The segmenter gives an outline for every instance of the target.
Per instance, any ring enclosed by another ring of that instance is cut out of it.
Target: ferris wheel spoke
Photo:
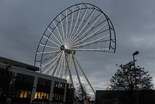
[[[49,66],[47,66],[41,69],[41,73],[47,74],[50,75],[50,74],[53,70],[55,66],[53,64]]]
[[[95,12],[95,10],[93,10],[88,16],[86,22],[83,26],[80,31],[77,35],[79,35],[84,29],[88,24],[90,21],[92,17]],[[72,38],[72,37],[71,36],[71,38]]]
[[[55,72],[53,76],[58,77],[59,77],[59,73],[61,68],[62,59],[61,61],[61,58],[58,64]]]
[[[62,53],[61,62],[59,66],[60,66],[58,73],[58,77],[62,78],[62,74],[64,69],[64,57],[65,55],[64,50]]]
[[[44,72],[49,75],[53,75],[52,74],[54,70],[57,66],[55,65],[56,66],[52,66],[51,69],[49,69],[48,71]]]
[[[45,54],[42,56],[42,60],[40,60],[41,64],[42,62],[41,67],[42,65],[43,64],[49,61],[53,58],[56,57],[57,54]]]
[[[58,64],[58,66],[56,71],[56,75],[55,76],[59,77],[61,71],[63,66],[63,53],[65,52],[62,52],[60,60]]]
[[[67,8],[66,13],[66,20],[65,18],[66,22],[65,20],[66,24],[66,33],[65,37],[67,40],[68,31],[69,25],[67,15],[68,17],[68,11],[67,13],[68,9]]]
[[[91,31],[95,29],[94,26],[99,20],[103,15],[104,14],[100,13],[97,18],[93,21],[93,24],[90,23],[91,26],[89,28],[85,29],[84,33],[81,34],[79,38],[77,38],[77,37],[73,39],[73,43],[77,41],[77,39],[78,41],[80,37],[87,36],[85,35],[90,29]]]
[[[78,45],[74,46],[74,48],[82,47],[96,43],[107,41],[110,41],[108,40],[102,40],[108,37],[110,37],[110,35],[105,35],[107,36],[104,36],[95,40],[91,41]]]
[[[90,25],[91,24],[95,21],[97,20],[95,19],[102,18],[99,16],[104,16],[104,14],[100,13],[98,15],[94,17],[94,19],[90,21]],[[105,20],[106,20],[106,19],[105,18]],[[102,21],[103,21],[103,20],[102,19]]]
[[[42,73],[49,75],[50,75],[54,72],[53,71],[56,67],[56,65],[51,66],[50,68],[46,68],[48,69],[47,71],[45,67],[44,69],[46,70]]]
[[[86,40],[90,37],[95,36],[93,35],[97,35],[95,34],[102,29],[105,25],[107,25],[107,23],[104,25],[102,26],[95,31],[89,35],[82,39],[77,42],[74,43],[74,45],[79,44],[77,43],[81,43]],[[110,29],[106,29],[104,32],[108,30]]]
[[[59,48],[60,46],[60,45],[50,39],[44,35],[43,38],[47,39],[48,40],[52,43],[58,46]]]
[[[95,21],[90,27],[85,29],[85,32],[81,34],[81,38],[83,38],[87,36],[92,32],[98,28],[99,28],[99,26],[103,23],[107,21],[105,20],[99,24],[95,26],[95,25],[99,20],[101,17],[102,16],[104,15],[98,15],[100,16],[93,21]],[[79,39],[80,41],[80,37],[78,38],[74,41],[74,43],[78,41]],[[91,23],[90,22],[90,24],[91,24]]]
[[[59,47],[55,47],[47,45],[45,45],[41,43],[38,45],[48,48],[57,49],[61,49]]]
[[[45,72],[53,77],[55,73],[55,69],[56,70],[58,66],[57,67],[57,63],[56,62],[54,66],[53,64],[52,70],[50,70],[47,72]]]
[[[52,54],[59,53],[61,51],[59,50],[54,50],[56,51],[51,51],[47,52],[43,51],[45,52],[37,52],[37,54]]]
[[[59,14],[59,18],[61,22],[61,26],[63,34],[62,32],[63,41],[65,39],[65,35],[64,28],[62,22],[63,22],[61,16]]]
[[[78,36],[83,30],[84,32],[84,29],[89,23],[91,19],[95,12],[95,10],[94,10],[89,14],[86,13],[86,15],[88,15],[86,19],[82,21],[86,21],[86,23],[82,26],[80,30],[76,36]],[[73,40],[74,36],[72,36],[71,39],[72,40]],[[71,41],[71,42],[72,42],[72,41]]]
[[[46,63],[47,62],[42,62],[41,67],[42,68],[47,67],[51,65],[52,67],[56,62],[56,60],[57,62],[60,57],[60,52],[59,54],[52,58],[52,60],[51,60]]]
[[[104,22],[106,22],[106,20],[102,22],[96,26],[90,28],[89,30],[90,30],[87,34],[85,32],[82,37],[82,34],[81,37],[79,37],[75,40],[73,44],[74,44],[78,43],[76,42],[81,43],[82,38],[84,40],[86,37],[87,41],[89,37],[96,36],[96,35],[107,31],[108,29],[109,31],[109,28],[98,33],[98,31],[99,31],[108,24]],[[94,32],[92,31],[97,30]],[[103,26],[100,26],[101,25]],[[91,29],[91,28],[92,28],[93,29]],[[98,28],[99,28],[99,29],[98,30]],[[91,33],[92,32],[94,33]]]
[[[45,63],[47,64],[42,63],[41,66],[41,68],[43,68],[50,64],[57,59],[58,59],[59,56],[60,58],[60,53],[58,54],[54,57],[52,58],[53,59],[47,62]]]
[[[53,69],[52,76],[54,76],[57,70],[59,64],[62,56],[62,51],[61,54],[59,58],[56,62],[56,66],[55,64],[56,67]]]
[[[61,77],[59,78],[62,78],[64,69],[64,53],[62,56],[62,63],[60,69],[59,75],[57,75]]]
[[[50,27],[49,26],[48,31],[50,32],[50,34],[51,32],[54,37],[59,43],[60,44],[62,44],[62,40],[61,42],[56,35],[50,30],[52,28]]]
[[[103,25],[105,26],[108,25],[106,18],[105,20],[96,25],[92,27],[93,29],[91,30],[94,30],[99,27]],[[106,23],[105,24],[105,22],[106,22]],[[109,27],[108,26],[108,28],[109,28]]]
[[[79,35],[76,35],[78,31],[79,31],[79,29],[84,21],[87,13],[88,9],[85,9],[85,11],[82,16],[83,16],[81,22],[80,22],[78,27],[77,28],[76,32],[75,33],[74,32],[75,36],[71,38],[72,42],[71,40],[71,44],[74,39],[75,38]]]
[[[73,17],[76,17],[74,18],[73,19],[72,24],[71,31],[68,37],[68,39],[72,40],[71,39],[71,38],[74,34],[75,26],[76,28],[76,23],[78,16],[77,15],[79,14],[79,10],[77,14],[77,12],[73,12]]]
[[[70,36],[74,36],[75,34],[76,29],[78,21],[79,21],[80,17],[79,16],[81,13],[80,9],[77,14],[76,19],[74,25],[74,27],[71,34],[73,34]],[[77,8],[81,9],[81,4],[80,7]]]
[[[53,71],[52,67],[55,66],[56,66],[57,62],[60,58],[62,56],[57,56],[56,60],[50,65],[51,64],[48,64],[49,66],[46,65],[46,68],[45,66],[40,68],[43,69],[41,71],[45,73],[47,72],[48,74],[51,69]]]
[[[105,48],[95,49],[91,48],[93,49],[72,49],[75,51],[94,51],[95,52],[96,51],[105,52],[109,51],[109,47]]]
[[[60,31],[56,25],[54,21],[53,22],[54,26],[55,26],[59,36],[62,43],[63,43],[63,37],[61,35]]]
[[[72,10],[71,9],[71,13],[72,11],[73,13],[71,15],[71,20],[69,29],[68,34],[67,38],[68,37],[69,38],[71,34],[72,30],[72,25],[74,21],[74,15],[73,17],[74,12],[73,12],[74,11],[74,7],[73,7],[73,11]]]

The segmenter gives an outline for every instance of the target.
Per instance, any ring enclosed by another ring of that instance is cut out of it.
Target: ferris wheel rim
[[[111,47],[113,50],[112,52],[115,52],[116,50],[116,39],[115,30],[113,25],[111,21],[107,15],[98,7],[92,4],[86,3],[78,3],[80,4],[76,4],[69,7],[65,9],[56,16],[49,24],[45,30],[39,42],[35,56],[35,60],[34,64],[35,66],[37,61],[38,62],[43,63],[43,54],[41,55],[41,59],[39,60],[37,60],[37,55],[40,45],[44,46],[44,48],[42,50],[43,53],[47,47],[49,48],[53,48],[58,49],[58,53],[53,52],[53,54],[56,54],[56,56],[59,52],[60,47],[63,45],[63,39],[60,35],[61,35],[59,30],[57,29],[58,27],[56,26],[61,25],[62,25],[62,21],[66,19],[64,18],[67,18],[66,21],[69,21],[67,17],[68,16],[73,13],[79,12],[77,14],[78,17],[78,14],[81,9],[81,8],[78,10],[74,11],[74,10],[69,14],[67,14],[67,12],[66,11],[73,7],[83,5],[85,6],[87,10],[92,9],[96,12],[97,11],[102,14],[105,18],[105,20],[107,23],[109,27],[107,30],[103,30],[105,31],[109,31],[109,34],[108,34],[110,38],[110,40],[105,40],[105,41],[109,41],[111,45],[111,41],[113,41],[114,46],[113,48],[110,44],[109,47],[98,49],[84,49],[86,48],[80,49],[75,48],[78,47],[84,47],[84,45],[83,46],[77,45],[72,47],[71,51],[91,51],[95,52],[93,51],[102,52],[110,52],[108,51]],[[49,31],[51,24],[54,23],[54,22],[58,17],[60,20],[58,24],[53,24],[55,25],[55,29],[54,28],[52,32],[50,29],[51,33],[49,36],[47,36],[45,35],[46,31]],[[58,32],[58,36],[55,36],[57,35],[53,35],[57,41],[57,43],[49,39],[50,36],[52,36],[54,30],[58,30],[56,31]],[[96,41],[92,41],[85,43],[85,45],[90,45],[96,42],[98,42],[98,40],[103,40],[101,39],[105,37],[103,37],[101,38],[96,39]],[[53,46],[51,46],[47,45],[47,42],[50,41],[54,44],[58,46],[59,47]],[[45,38],[47,39],[45,44],[42,44],[42,39]],[[66,12],[66,17],[64,16],[63,20],[62,17],[59,15],[62,15],[65,11]],[[90,37],[86,36],[88,37],[86,38],[81,39],[81,41],[85,41],[87,39],[92,38],[89,36]],[[111,39],[111,35],[113,35],[113,39]],[[71,42],[77,41],[77,39],[76,39],[73,41]],[[76,38],[77,36],[73,37],[71,38]],[[41,63],[39,67],[42,67]],[[63,31],[63,35],[65,34],[64,31]],[[101,27],[102,30],[101,26],[98,30],[99,31]],[[64,28],[63,25],[61,28]],[[59,38],[58,40],[58,37],[59,35],[60,40]],[[68,27],[68,28],[72,28],[70,27],[72,26]],[[94,36],[93,32],[92,35],[93,36]],[[77,43],[77,44],[81,44],[79,43],[81,42]],[[94,14],[89,13],[92,15]],[[75,27],[74,25],[73,30]],[[92,23],[95,24],[95,23],[96,22]],[[89,29],[86,30],[89,31]],[[111,33],[112,31],[113,33],[113,34]],[[88,6],[93,6],[91,7]],[[99,41],[102,42],[103,42],[103,41]],[[70,49],[65,49],[68,50]],[[63,30],[65,29],[61,29]],[[67,29],[66,31],[68,31]],[[97,23],[97,20],[96,21]]]

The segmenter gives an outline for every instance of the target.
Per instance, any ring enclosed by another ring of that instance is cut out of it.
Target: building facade
[[[37,72],[35,72],[39,70],[39,68],[29,65],[19,62],[1,57],[0,58],[0,102],[3,104],[7,102],[12,102],[12,104],[37,104],[41,103],[46,102],[53,104],[55,103],[58,104],[64,104],[66,99],[66,97],[67,81],[64,79],[62,79],[43,74]]]

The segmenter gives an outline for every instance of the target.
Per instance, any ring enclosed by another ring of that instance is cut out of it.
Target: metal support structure
[[[69,63],[67,59],[67,53],[65,51],[65,59],[67,64],[67,68],[69,73],[69,75],[71,82],[72,86],[70,86],[74,88],[74,85],[72,77],[71,72],[69,65]]]
[[[82,84],[80,78],[77,68],[73,55],[72,56],[72,57],[75,69],[77,76],[78,82],[79,80],[80,87],[82,91],[82,100],[83,98],[83,93],[86,99],[87,97],[87,96],[86,92],[85,92]]]
[[[80,78],[80,73],[77,73],[81,71],[81,72],[88,83],[90,87],[94,93],[95,95],[95,92],[87,77],[84,72],[79,63],[75,57],[75,52],[80,52],[78,51],[87,52],[112,52],[112,53],[116,51],[116,36],[114,28],[112,23],[107,15],[98,7],[92,4],[86,3],[81,3],[70,6],[58,14],[50,23],[45,30],[41,38],[37,48],[34,65],[40,67],[40,72],[56,77],[68,79],[67,77],[69,76],[69,81],[72,85],[69,87],[74,88],[74,85],[71,71],[72,67],[72,62],[74,62],[75,71],[76,71],[77,78],[79,81],[80,86],[82,86],[82,84]],[[76,69],[79,67],[80,71]]]
[[[74,58],[77,63],[77,64],[79,67],[84,76],[88,83],[90,87],[94,94],[95,94],[95,91],[92,86],[90,82],[84,72],[82,68],[76,58],[74,56]]]

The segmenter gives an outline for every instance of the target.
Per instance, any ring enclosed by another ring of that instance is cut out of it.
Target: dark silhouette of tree
[[[148,72],[149,71],[145,71],[144,68],[142,68],[138,66],[134,67],[134,63],[132,61],[124,65],[120,65],[118,70],[116,72],[114,76],[113,75],[110,81],[111,83],[110,87],[111,85],[111,90],[148,90],[153,89],[152,78]]]
[[[80,99],[78,100],[81,100],[88,97],[88,94],[86,90],[86,88],[82,83],[82,86],[79,85],[77,88],[76,96]]]

